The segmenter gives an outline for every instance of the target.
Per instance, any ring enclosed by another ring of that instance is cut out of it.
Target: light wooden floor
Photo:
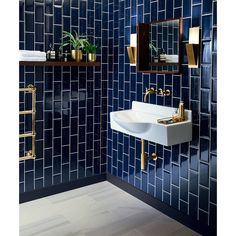
[[[62,193],[25,203],[20,204],[20,236],[30,236],[34,235],[41,236],[145,236],[191,236],[200,235],[193,231],[132,196],[106,181],[100,183]]]

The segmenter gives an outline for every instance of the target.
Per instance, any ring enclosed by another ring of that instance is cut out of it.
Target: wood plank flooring
[[[197,236],[198,234],[180,223],[170,218],[153,208],[132,196],[108,182],[104,181],[96,184],[77,189],[36,200],[20,204],[20,236],[110,236]]]

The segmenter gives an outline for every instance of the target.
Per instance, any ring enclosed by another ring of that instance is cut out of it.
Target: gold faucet
[[[158,156],[156,153],[152,153],[151,156],[145,153],[145,143],[144,139],[141,139],[141,170],[145,170],[145,165],[147,160],[157,160]],[[158,89],[158,90],[152,87],[148,89],[146,87],[146,89],[144,97],[144,101],[146,104],[147,100],[147,96],[150,94],[155,94],[163,96],[169,96],[171,93],[172,92],[168,89]]]
[[[171,93],[169,89],[161,89],[163,88],[158,89],[158,90],[152,87],[148,89],[146,87],[146,89],[144,97],[144,101],[146,104],[147,100],[147,96],[150,94],[155,94],[163,96],[170,96]]]

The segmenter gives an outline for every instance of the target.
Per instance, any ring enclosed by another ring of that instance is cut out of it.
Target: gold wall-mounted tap
[[[146,104],[147,100],[147,96],[150,94],[155,94],[163,96],[170,96],[171,92],[169,89],[161,89],[163,88],[158,89],[158,90],[152,87],[150,88],[146,89],[148,88],[146,88],[144,96],[144,101]]]

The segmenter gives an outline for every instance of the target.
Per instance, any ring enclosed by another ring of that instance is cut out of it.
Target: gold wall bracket
[[[200,27],[194,27],[189,29],[189,42],[190,43],[186,44],[186,50],[188,62],[188,67],[191,68],[199,68],[200,60]]]
[[[137,56],[137,34],[131,34],[130,37],[130,46],[128,47],[127,48],[128,55],[131,67],[132,66],[136,66]]]
[[[35,147],[36,139],[36,125],[35,127],[36,119],[36,87],[31,84],[30,84],[25,88],[21,88],[20,87],[19,92],[28,92],[32,93],[32,108],[31,110],[21,111],[18,113],[21,115],[32,115],[32,131],[27,133],[21,134],[19,134],[19,137],[22,138],[31,137],[32,139],[32,150],[27,151],[27,153],[23,156],[19,158],[20,161],[24,160],[35,159],[36,157]]]
[[[131,65],[136,65],[136,47],[127,47],[127,49],[129,60]]]

